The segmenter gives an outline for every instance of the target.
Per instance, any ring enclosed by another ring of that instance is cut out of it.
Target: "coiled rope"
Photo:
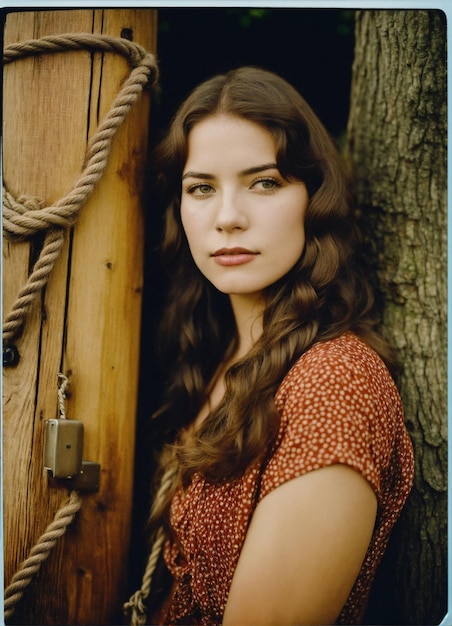
[[[135,592],[123,606],[124,614],[129,617],[129,622],[130,626],[141,626],[146,624],[146,612],[145,601],[150,595],[152,583],[152,578],[155,570],[166,539],[166,534],[164,528],[160,527],[156,533],[144,572],[140,589]],[[174,487],[174,483],[179,471],[177,464],[173,462],[163,475],[159,488],[155,497],[154,507],[160,508],[160,502],[165,498],[167,493]]]
[[[106,166],[114,135],[144,88],[155,83],[158,77],[158,69],[155,57],[140,46],[127,40],[101,35],[79,33],[45,37],[11,45],[4,50],[4,64],[8,64],[26,56],[74,50],[89,50],[118,53],[127,58],[133,68],[116,97],[110,110],[100,124],[89,145],[82,174],[69,193],[51,206],[46,207],[43,200],[22,195],[16,199],[3,186],[3,228],[6,237],[14,241],[22,240],[43,231],[47,231],[41,252],[26,283],[20,291],[11,309],[4,319],[2,332],[4,345],[10,344],[21,332],[29,309],[37,294],[46,284],[55,262],[58,257],[64,242],[64,231],[74,224],[81,208],[102,176]]]

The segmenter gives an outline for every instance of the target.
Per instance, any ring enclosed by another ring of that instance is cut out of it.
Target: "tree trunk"
[[[402,368],[398,382],[404,404],[407,424],[415,449],[415,485],[397,528],[376,583],[367,623],[392,624],[438,624],[447,611],[447,303],[446,109],[446,29],[444,15],[438,11],[359,11],[356,17],[356,43],[348,134],[348,148],[365,234],[366,249],[375,270],[375,279],[383,302],[382,321],[385,334],[397,349]]]
[[[143,92],[116,133],[104,175],[82,209],[76,225],[65,233],[65,243],[48,283],[32,307],[17,345],[21,356],[18,366],[4,369],[3,426],[3,472],[5,571],[6,585],[67,498],[68,487],[48,478],[43,463],[45,420],[59,418],[57,398],[58,372],[69,376],[67,417],[84,423],[83,460],[100,463],[100,483],[98,492],[80,492],[82,505],[73,522],[27,588],[10,621],[19,624],[119,624],[121,604],[126,598],[126,581],[133,486],[136,398],[138,377],[143,256],[143,215],[139,193],[146,160],[150,93]],[[42,197],[48,207],[69,192],[83,169],[88,137],[92,137],[132,69],[126,59],[114,52],[66,51],[21,59],[5,67],[3,113],[4,127],[3,162],[5,186],[17,199],[21,194]],[[5,45],[62,33],[96,33],[118,38],[123,36],[153,52],[156,40],[156,12],[148,10],[95,10],[15,12],[6,15]],[[41,239],[38,235],[30,242],[4,242],[4,312],[8,313],[33,264]]]

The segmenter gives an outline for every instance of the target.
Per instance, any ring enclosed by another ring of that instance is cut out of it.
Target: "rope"
[[[124,39],[118,39],[106,36],[81,33],[46,37],[8,46],[4,52],[4,64],[8,64],[25,56],[67,50],[85,49],[117,52],[128,58],[133,68],[89,144],[84,168],[80,177],[68,194],[49,207],[45,207],[42,200],[25,196],[16,199],[3,187],[3,225],[5,236],[14,241],[30,237],[42,231],[48,231],[38,259],[25,285],[20,291],[16,300],[6,317],[3,327],[3,340],[5,344],[10,343],[19,335],[30,307],[37,294],[46,284],[64,242],[64,231],[75,223],[79,212],[103,174],[108,160],[113,137],[144,88],[157,80],[158,72],[155,57],[140,46]]]
[[[14,340],[20,333],[24,324],[26,316],[38,292],[46,285],[57,258],[64,243],[64,232],[61,230],[51,230],[46,236],[42,250],[25,285],[21,288],[15,301],[9,312],[5,316],[3,324],[3,340],[6,345]]]
[[[25,589],[30,582],[32,578],[40,568],[42,563],[47,559],[58,538],[62,536],[78,511],[81,506],[81,500],[77,492],[73,491],[66,502],[57,512],[53,521],[49,525],[43,535],[39,538],[37,543],[30,551],[29,555],[14,575],[4,594],[4,619],[6,620],[11,617],[14,612],[16,605],[22,597]]]
[[[143,626],[146,622],[146,612],[145,601],[148,597],[151,591],[152,579],[158,560],[166,539],[166,534],[162,525],[157,531],[145,569],[140,589],[135,592],[130,598],[128,602],[124,603],[123,608],[124,613],[130,617],[130,626]],[[175,476],[178,474],[178,468],[175,464],[170,466],[163,476],[156,496],[154,506],[158,504],[166,495],[173,485]]]
[[[123,608],[125,613],[130,616],[130,626],[143,626],[146,622],[146,608],[144,602],[150,593],[153,573],[154,573],[159,557],[165,541],[166,535],[163,527],[160,527],[157,533],[143,576],[141,588],[134,593],[130,598],[128,602],[124,603]]]
[[[137,67],[145,56],[152,56],[143,47],[126,39],[88,33],[67,33],[69,34],[52,35],[43,37],[37,40],[30,40],[9,45],[4,52],[4,63],[5,65],[27,56],[71,50],[76,50],[85,49],[89,51],[95,50],[105,52],[116,52],[129,59],[133,67]]]
[[[69,379],[63,374],[59,373],[58,378],[61,382],[58,388],[58,402],[60,415],[60,419],[67,419],[66,412],[65,402],[66,398],[66,390],[69,384]]]

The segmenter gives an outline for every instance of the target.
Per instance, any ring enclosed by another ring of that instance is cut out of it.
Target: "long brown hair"
[[[219,481],[236,477],[264,454],[276,434],[279,422],[274,403],[275,392],[292,365],[314,342],[334,338],[349,330],[358,334],[391,365],[392,357],[388,346],[374,329],[372,292],[355,260],[356,229],[345,173],[337,149],[321,122],[298,92],[281,77],[262,69],[246,67],[210,79],[195,89],[178,110],[167,136],[155,153],[168,205],[162,252],[171,282],[169,297],[160,332],[170,373],[164,405],[155,415],[171,432],[191,423],[205,402],[209,382],[220,363],[233,351],[236,344],[236,330],[228,296],[220,293],[202,276],[192,260],[180,219],[180,200],[181,178],[187,155],[188,136],[193,127],[208,116],[225,113],[255,122],[271,132],[275,140],[277,166],[287,180],[300,180],[306,184],[310,199],[305,218],[305,248],[295,267],[279,281],[266,289],[262,336],[247,356],[229,368],[225,375],[226,393],[220,406],[214,409],[192,436],[176,446],[176,453],[184,484],[196,472],[202,472],[209,481]]]

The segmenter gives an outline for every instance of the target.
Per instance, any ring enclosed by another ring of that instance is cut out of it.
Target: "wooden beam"
[[[121,605],[125,598],[133,482],[136,400],[138,377],[144,231],[141,192],[147,148],[150,96],[143,93],[116,135],[106,172],[84,207],[74,228],[67,233],[64,247],[47,286],[29,313],[23,334],[17,344],[21,357],[18,367],[4,369],[3,425],[5,585],[68,496],[68,489],[50,484],[43,468],[44,421],[58,417],[57,376],[60,371],[70,378],[67,417],[84,422],[85,435],[83,458],[101,463],[100,491],[82,495],[82,509],[14,610],[14,622],[32,624],[119,624]],[[39,196],[49,205],[68,193],[82,171],[87,144],[131,70],[126,60],[117,54],[75,51],[24,58],[5,67],[3,99],[3,167],[5,184],[15,197],[23,194]],[[7,14],[4,45],[53,34],[85,32],[119,37],[125,32],[150,52],[155,52],[157,13],[149,9],[99,9],[23,12]],[[33,242],[13,243],[5,241],[3,251],[3,306],[6,314],[26,279],[39,242],[37,237]]]

